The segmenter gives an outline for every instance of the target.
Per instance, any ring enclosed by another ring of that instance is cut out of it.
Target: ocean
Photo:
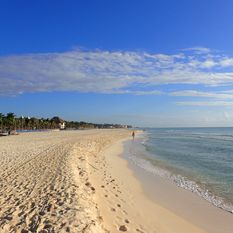
[[[180,187],[191,191],[202,197],[216,206],[225,210],[233,213],[233,128],[165,128],[163,129],[156,128],[152,129],[143,129],[144,133],[138,136],[134,143],[139,145],[130,147],[130,159],[136,165],[153,174],[169,179]]]

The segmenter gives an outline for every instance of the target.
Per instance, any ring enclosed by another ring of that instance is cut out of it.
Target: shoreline
[[[135,164],[130,158],[130,141],[124,143],[124,148],[123,157],[127,162],[128,168],[132,170],[134,176],[138,179],[142,186],[144,192],[147,197],[154,202],[158,203],[165,208],[180,216],[186,220],[207,231],[211,233],[231,233],[233,228],[233,217],[232,213],[217,207],[203,198],[197,195],[197,194],[178,186],[173,182],[166,177],[162,177],[156,174],[152,174],[141,167]]]
[[[189,221],[171,211],[167,208],[163,207],[158,201],[151,200],[146,193],[139,179],[135,175],[133,170],[129,167],[128,162],[123,156],[124,150],[123,142],[130,139],[127,138],[116,142],[99,154],[98,160],[105,161],[101,171],[91,168],[91,181],[97,185],[95,198],[96,202],[99,207],[99,212],[102,219],[103,216],[105,228],[113,232],[119,232],[119,231],[151,233],[155,232],[158,233],[202,233],[207,232]]]
[[[132,158],[138,166],[146,170],[150,173],[154,173],[157,176],[167,179],[173,183],[178,187],[189,191],[197,195],[214,206],[229,213],[233,214],[233,205],[232,201],[233,199],[226,196],[223,196],[214,190],[214,186],[212,186],[207,183],[200,180],[196,180],[194,176],[199,175],[186,170],[185,172],[178,168],[175,168],[170,164],[164,161],[157,159],[153,156],[156,154],[150,152],[146,150],[145,143],[148,139],[147,137],[147,133],[145,132],[136,144],[137,144],[137,150],[133,151],[132,155],[136,154],[135,159],[131,155]],[[140,148],[140,153],[138,153],[138,148]],[[141,158],[140,154],[143,155]],[[144,157],[145,154],[145,159]]]
[[[160,199],[159,192],[154,196],[154,190],[147,189],[147,185],[156,187],[158,183],[154,184],[154,177],[143,176],[137,168],[133,168],[125,157],[127,150],[125,144],[131,141],[131,131],[125,130],[91,130],[85,131],[25,133],[15,137],[5,137],[0,140],[0,166],[2,179],[0,197],[0,231],[4,233],[13,232],[58,232],[115,233],[119,232],[142,233],[215,233],[204,229],[207,229],[196,222],[194,218],[175,208],[174,203],[178,204],[179,200],[183,201],[183,197],[187,197],[187,193],[180,189],[179,194],[175,195],[173,191],[179,187],[166,186],[166,181],[162,179],[158,189],[164,199]],[[203,216],[205,224],[207,219],[213,213],[209,213],[207,216]],[[223,228],[218,233],[230,233]],[[195,211],[199,212],[201,207],[196,205]],[[219,224],[217,220],[212,225]],[[165,194],[172,194],[167,198]],[[220,221],[226,223],[225,218]],[[192,202],[187,202],[192,207]]]

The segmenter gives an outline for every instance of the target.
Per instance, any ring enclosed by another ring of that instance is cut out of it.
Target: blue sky
[[[0,112],[6,113],[12,111],[19,115],[24,115],[42,117],[50,117],[57,115],[70,120],[82,120],[103,123],[125,123],[140,126],[165,127],[174,126],[233,126],[233,32],[232,28],[233,16],[233,2],[229,0],[220,1],[214,0],[209,1],[189,0],[137,1],[125,0],[113,1],[109,0],[75,1],[68,0],[50,1],[45,0],[37,1],[28,0],[20,1],[13,1],[2,0],[0,4]]]

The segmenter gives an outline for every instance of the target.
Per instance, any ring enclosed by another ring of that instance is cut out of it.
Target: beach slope
[[[51,232],[109,232],[188,233],[203,233],[204,231],[187,221],[148,199],[144,193],[140,183],[128,167],[126,161],[118,156],[123,152],[122,140],[129,139],[131,131],[125,130],[89,130],[84,131],[43,132],[37,133],[24,133],[18,136],[5,137],[0,139],[0,169],[1,173],[0,180],[0,232],[23,232],[38,232],[42,233]]]

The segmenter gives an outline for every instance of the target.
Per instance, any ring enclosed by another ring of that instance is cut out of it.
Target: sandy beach
[[[145,190],[126,160],[122,158],[123,148],[123,142],[131,138],[131,132],[127,130],[89,130],[83,131],[40,132],[36,133],[23,133],[17,136],[4,137],[0,138],[0,169],[1,173],[0,206],[0,232],[38,232],[42,233],[51,232],[89,232],[96,233],[100,232],[179,233],[200,233],[209,232],[190,218],[177,214],[175,209],[164,207],[164,203],[159,199],[154,201],[146,194]]]
[[[145,233],[163,233],[167,232],[182,233],[204,233],[205,231],[180,217],[167,209],[163,208],[160,204],[153,201],[146,195],[140,182],[135,177],[133,170],[129,169],[127,161],[118,155],[123,153],[123,146],[121,141],[110,147],[101,154],[104,166],[103,168],[97,170],[93,169],[92,179],[93,179],[98,188],[98,195],[96,195],[96,201],[99,205],[101,215],[104,216],[106,227],[111,232],[116,232],[123,231]]]

